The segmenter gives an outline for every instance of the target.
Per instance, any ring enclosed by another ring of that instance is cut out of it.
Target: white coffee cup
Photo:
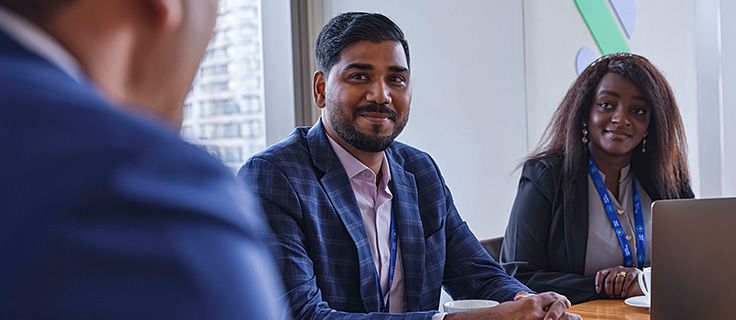
[[[450,314],[456,313],[477,311],[488,308],[493,307],[499,304],[499,302],[491,300],[467,299],[469,300],[463,300],[451,301],[444,303],[444,311]]]
[[[638,276],[638,281],[642,292],[651,300],[651,267],[647,267],[643,269],[643,271]]]

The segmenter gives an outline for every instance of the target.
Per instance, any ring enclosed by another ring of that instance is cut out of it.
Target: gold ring
[[[616,276],[617,277],[623,277],[625,278],[627,274],[626,272],[622,271],[621,271],[617,273]]]

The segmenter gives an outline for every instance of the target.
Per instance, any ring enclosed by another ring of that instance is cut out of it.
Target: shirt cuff
[[[432,320],[443,320],[447,314],[446,312],[440,312],[442,313],[437,313],[432,316]]]

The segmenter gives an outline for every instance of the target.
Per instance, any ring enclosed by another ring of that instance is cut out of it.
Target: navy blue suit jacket
[[[21,47],[7,35],[0,33],[0,257],[0,314],[5,318],[90,319],[267,319],[279,317],[274,301],[280,292],[273,259],[264,240],[266,227],[256,210],[247,210],[242,191],[231,172],[203,151],[184,142],[174,133],[144,116],[130,114],[104,100],[91,86],[79,84],[58,68]]]
[[[460,217],[437,166],[428,154],[395,141],[386,151],[392,178],[389,185],[393,195],[393,207],[397,220],[398,239],[401,247],[407,304],[411,313],[402,315],[381,314],[375,267],[361,214],[347,175],[331,146],[320,121],[312,128],[298,128],[286,139],[248,160],[238,174],[239,178],[256,193],[283,252],[280,264],[287,292],[286,297],[295,319],[320,319],[328,317],[342,319],[429,319],[438,307],[442,285],[455,299],[482,298],[503,301],[511,300],[517,292],[529,289],[505,273],[483,248]]]

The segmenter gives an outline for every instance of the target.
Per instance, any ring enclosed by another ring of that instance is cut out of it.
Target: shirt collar
[[[84,77],[77,59],[70,54],[63,46],[50,35],[35,24],[28,20],[0,6],[0,29],[18,42],[22,46],[58,67],[79,83],[82,83]]]
[[[361,162],[341,146],[325,132],[331,146],[340,161],[350,180],[351,179],[360,173],[366,170],[373,171]],[[382,173],[382,182],[386,184],[390,181],[391,175],[388,162],[384,151],[382,151],[383,155],[382,165],[381,169]]]
[[[618,179],[619,184],[626,182],[630,177],[631,169],[631,165],[630,163],[624,167],[620,170],[619,177],[619,181]],[[602,171],[598,170],[599,174],[600,174],[603,181],[605,181],[605,175]]]

